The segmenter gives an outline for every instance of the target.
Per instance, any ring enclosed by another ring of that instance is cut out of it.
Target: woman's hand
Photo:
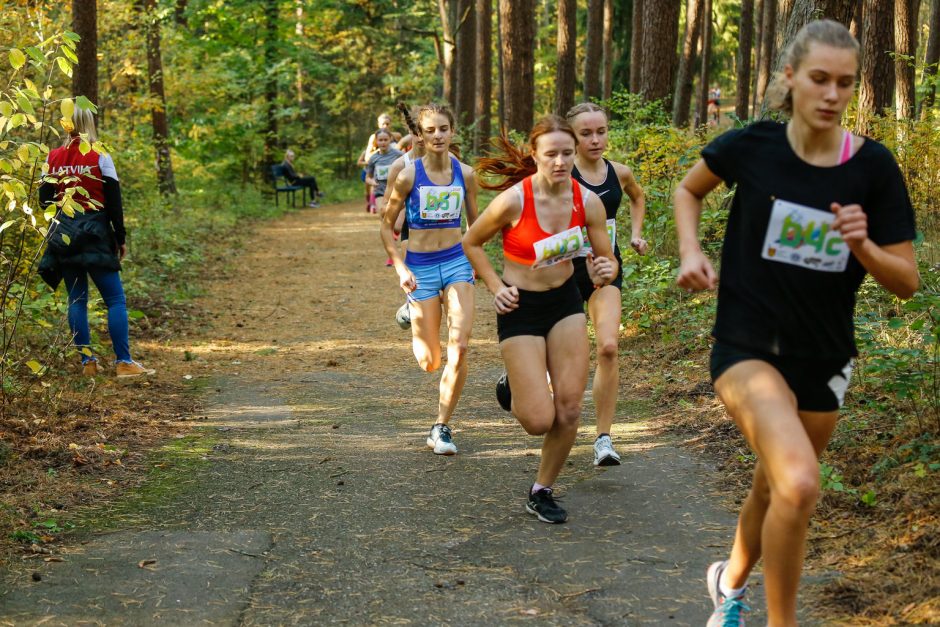
[[[500,314],[506,314],[518,308],[518,303],[519,299],[518,288],[514,286],[505,286],[497,292],[494,297],[494,304],[496,311]]]
[[[645,255],[648,250],[648,243],[644,238],[637,236],[632,238],[631,242],[631,246],[636,253],[640,255]]]
[[[701,250],[682,256],[677,282],[680,287],[684,288],[690,292],[715,288],[717,284],[717,276],[711,263]]]
[[[400,286],[406,294],[412,293],[417,287],[417,282],[412,272],[406,268],[399,270],[398,275],[399,273]]]
[[[860,204],[841,205],[833,202],[830,207],[832,212],[836,214],[836,218],[833,224],[833,229],[839,232],[842,238],[853,252],[868,239],[867,224],[867,217]]]
[[[586,267],[588,271],[589,277],[594,285],[599,286],[608,285],[616,276],[614,264],[610,259],[604,256],[596,256],[589,254],[587,260]]]
[[[118,252],[119,260],[123,260],[127,253],[127,247],[126,242],[125,244],[121,244],[118,248]]]

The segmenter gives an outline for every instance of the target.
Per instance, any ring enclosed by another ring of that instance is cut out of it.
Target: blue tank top
[[[451,183],[447,185],[437,185],[428,178],[422,159],[415,160],[415,179],[413,187],[406,201],[406,216],[409,229],[421,230],[451,228],[461,228],[461,214],[466,194],[466,189],[459,160],[451,156],[453,176]]]

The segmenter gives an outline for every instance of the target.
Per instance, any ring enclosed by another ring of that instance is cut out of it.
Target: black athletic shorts
[[[574,314],[584,314],[584,306],[574,278],[570,277],[562,286],[545,291],[531,291],[519,289],[519,304],[518,308],[506,314],[497,314],[497,327],[499,342],[515,336],[528,335],[546,337],[554,326],[563,319]]]
[[[754,359],[766,362],[778,370],[796,397],[799,410],[806,411],[825,412],[836,411],[842,406],[854,363],[854,359],[845,360],[841,359],[814,359],[773,355],[750,349],[742,348],[716,340],[712,349],[710,361],[711,378],[713,383],[728,369],[740,362]]]
[[[580,257],[573,260],[574,272],[573,276],[583,300],[586,304],[596,288],[591,280],[586,267],[586,259]],[[618,271],[617,275],[610,285],[615,286],[618,290],[622,289],[623,278],[621,253],[619,247],[615,247],[614,253],[618,263]]]

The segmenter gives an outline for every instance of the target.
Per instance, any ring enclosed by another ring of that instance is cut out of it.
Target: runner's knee
[[[618,344],[616,338],[609,338],[599,341],[597,344],[597,360],[611,361],[614,360],[618,357]]]
[[[819,471],[817,464],[796,464],[788,470],[771,488],[772,500],[784,507],[795,515],[809,515],[815,507],[820,491]]]

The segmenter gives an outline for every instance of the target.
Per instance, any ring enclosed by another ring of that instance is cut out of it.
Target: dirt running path
[[[542,525],[524,512],[523,499],[537,466],[539,439],[530,437],[495,402],[492,385],[502,369],[496,345],[494,315],[487,292],[480,285],[468,382],[454,420],[458,457],[435,457],[423,443],[436,411],[438,374],[420,373],[411,355],[409,335],[396,327],[392,316],[404,299],[380,249],[376,221],[355,203],[296,213],[260,227],[200,305],[208,322],[198,338],[180,338],[175,349],[196,359],[183,364],[204,387],[210,415],[200,438],[211,447],[200,467],[181,478],[177,498],[142,511],[138,524],[120,532],[87,537],[64,562],[41,565],[43,583],[19,589],[1,600],[0,615],[15,624],[403,624],[501,624],[521,622],[550,625],[703,625],[710,611],[702,577],[706,565],[725,551],[735,520],[705,494],[707,465],[652,436],[643,424],[651,410],[642,401],[623,401],[614,431],[625,465],[601,471],[590,466],[593,423],[589,401],[582,432],[558,486],[571,515],[568,525]]]

